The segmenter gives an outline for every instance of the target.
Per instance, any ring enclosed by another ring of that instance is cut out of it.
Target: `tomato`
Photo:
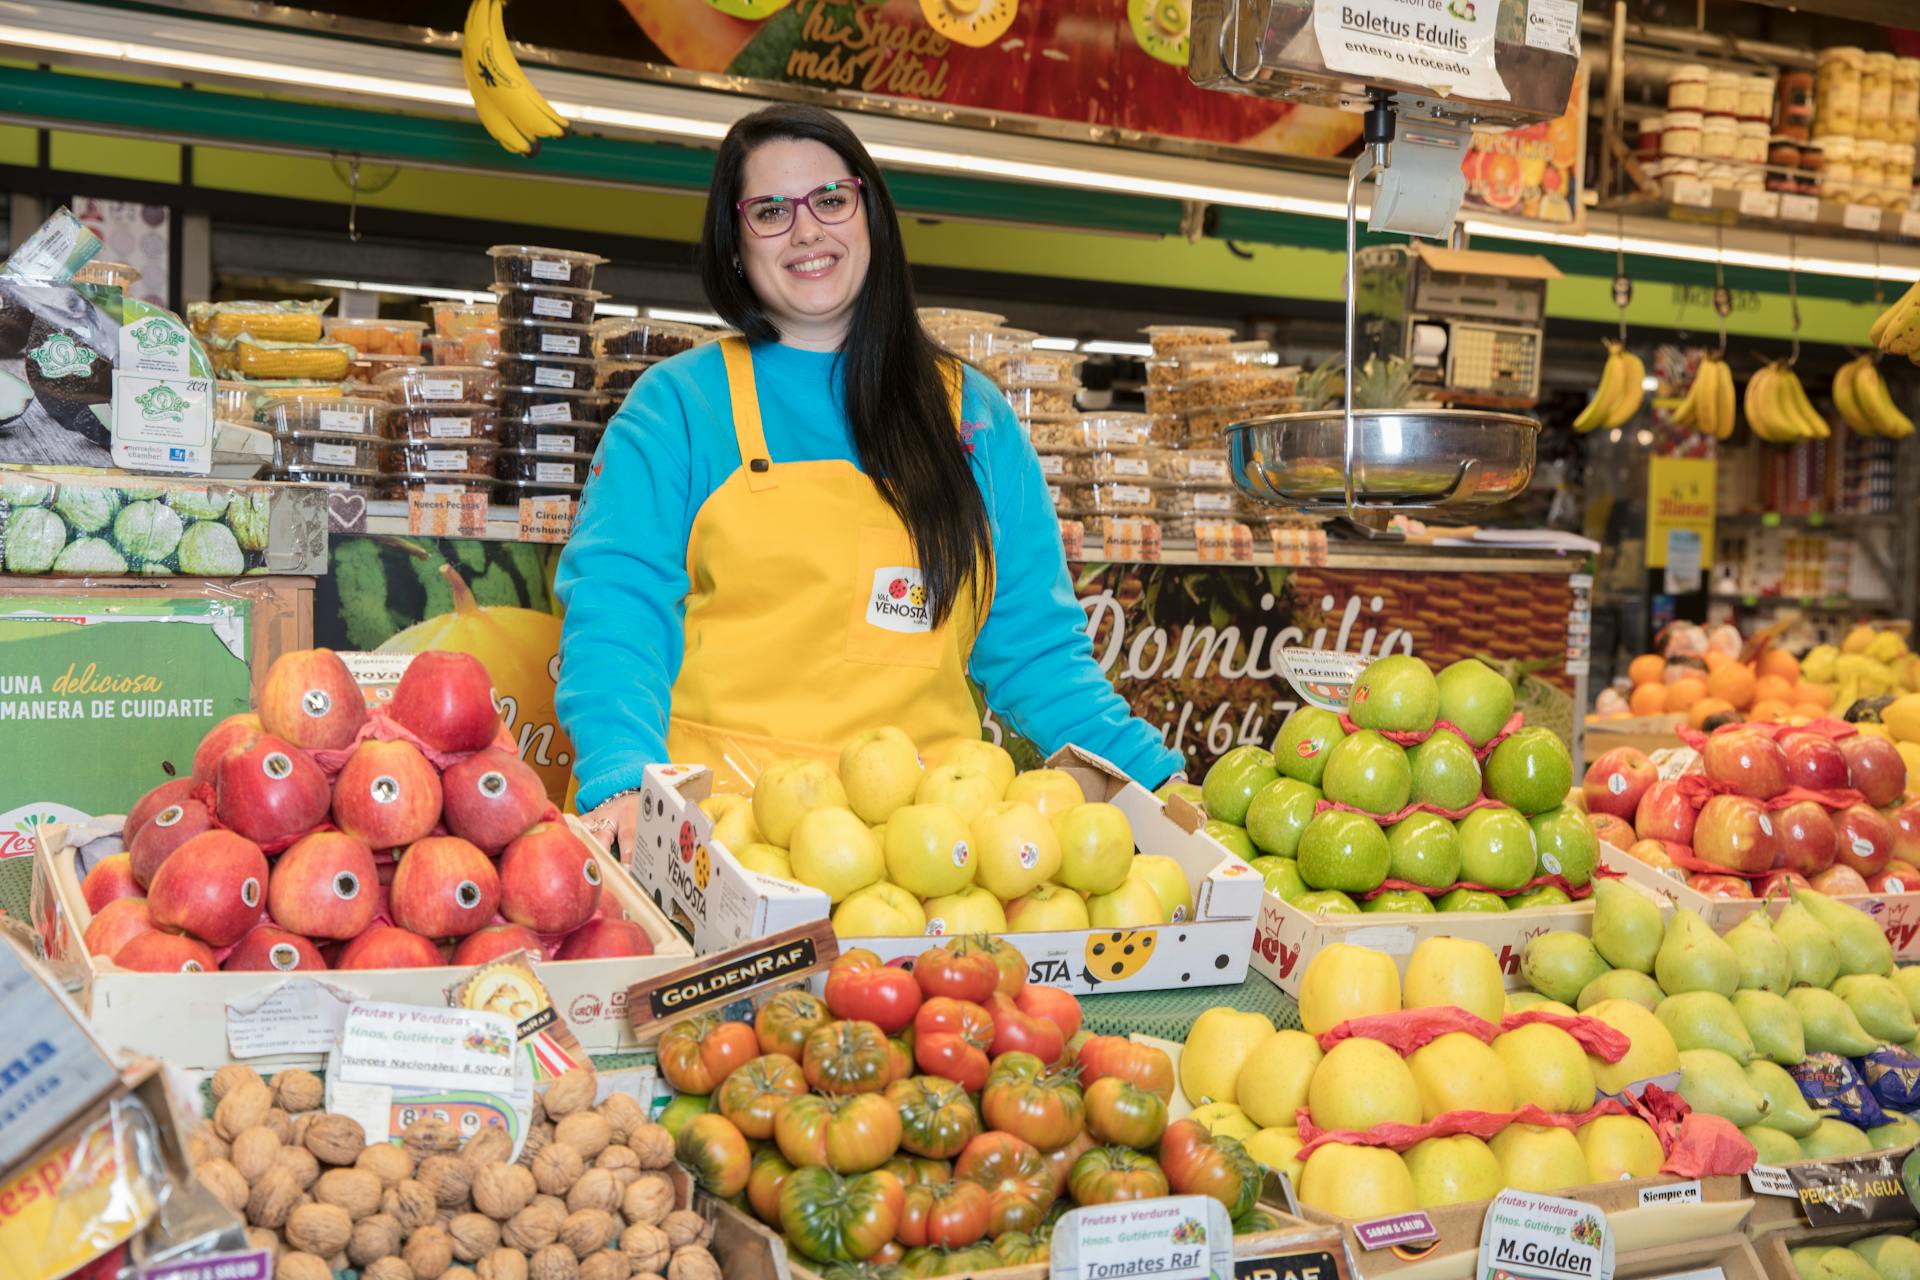
[[[986,1233],[990,1205],[987,1190],[977,1183],[960,1181],[937,1185],[910,1186],[905,1188],[902,1215],[896,1238],[910,1249],[931,1244],[951,1249],[960,1248],[980,1240]]]
[[[992,1064],[982,1097],[982,1115],[990,1129],[1012,1134],[1046,1152],[1066,1145],[1082,1132],[1085,1122],[1085,1107],[1080,1087],[1072,1073],[1052,1072],[1041,1058],[1029,1053],[1014,1052],[998,1057]]]
[[[956,1156],[982,1128],[978,1111],[968,1093],[956,1081],[929,1075],[918,1075],[895,1081],[887,1087],[885,1097],[898,1109],[902,1123],[901,1150],[937,1160]]]
[[[1039,1231],[1032,1233],[1021,1231],[1006,1232],[994,1237],[992,1246],[1002,1266],[1009,1267],[1048,1262],[1050,1257],[1050,1230],[1043,1226]]]
[[[1257,1234],[1281,1229],[1282,1225],[1279,1218],[1274,1214],[1257,1206],[1233,1221],[1234,1235]]]
[[[942,947],[932,947],[922,952],[914,962],[913,975],[927,998],[944,997],[982,1003],[997,990],[1000,975],[991,957],[980,951],[961,953]]]
[[[909,1027],[899,1034],[888,1037],[888,1043],[890,1063],[889,1083],[910,1077],[914,1071],[914,1042],[913,1029]]]
[[[1081,1029],[1082,1011],[1077,998],[1065,990],[1053,986],[1028,985],[1022,988],[1015,999],[1018,1008],[1028,1015],[1046,1018],[1060,1028],[1063,1039],[1075,1036]]]
[[[1065,1197],[1069,1188],[1071,1168],[1081,1155],[1099,1145],[1094,1138],[1083,1129],[1075,1139],[1062,1147],[1042,1154],[1053,1177],[1056,1196]],[[1055,1208],[1065,1203],[1063,1199]]]
[[[1168,1106],[1156,1095],[1119,1076],[1106,1076],[1085,1089],[1086,1126],[1098,1141],[1143,1150],[1152,1147],[1158,1142],[1168,1123]]]
[[[768,1144],[755,1153],[751,1163],[746,1191],[747,1199],[755,1214],[761,1221],[777,1228],[779,1223],[778,1197],[785,1178],[793,1172],[795,1166],[785,1158],[775,1146]]]
[[[824,1024],[809,1034],[803,1048],[802,1061],[805,1078],[811,1087],[824,1093],[841,1094],[876,1092],[884,1088],[891,1078],[893,1063],[887,1038],[875,1024],[862,1021],[836,1021]]]
[[[985,1003],[988,1013],[993,1020],[995,1032],[989,1055],[995,1060],[1006,1054],[1018,1052],[1030,1054],[1050,1064],[1060,1060],[1064,1047],[1064,1040],[1057,1025],[1048,1019],[1026,1013],[1012,999],[996,994]]]
[[[1150,1045],[1137,1044],[1121,1036],[1092,1036],[1081,1047],[1077,1058],[1083,1084],[1090,1085],[1104,1076],[1117,1075],[1157,1095],[1165,1102],[1172,1102],[1174,1077],[1171,1058],[1162,1050]]]
[[[832,1019],[824,1003],[808,991],[790,989],[776,994],[760,1007],[755,1018],[754,1026],[761,1054],[782,1054],[796,1061],[800,1059],[806,1038],[812,1030]]]
[[[820,1262],[851,1262],[869,1259],[893,1238],[899,1226],[904,1190],[895,1176],[882,1170],[846,1177],[824,1167],[797,1169],[786,1178],[779,1195],[780,1227],[789,1242],[807,1257]]]
[[[656,1045],[655,1054],[662,1076],[680,1094],[709,1095],[733,1070],[761,1053],[752,1027],[745,1023],[724,1021],[717,1014],[707,1013],[676,1022],[665,1031]]]
[[[983,1007],[971,1002],[945,997],[936,997],[923,1004],[915,1019],[915,1061],[922,1071],[957,1081],[974,1093],[984,1088],[988,1072],[987,1049],[993,1041],[994,1027],[991,1017]]]
[[[751,1165],[751,1153],[745,1138],[731,1122],[717,1114],[707,1113],[690,1118],[682,1128],[676,1143],[676,1159],[687,1168],[701,1188],[721,1198],[731,1197],[746,1189]]]
[[[909,1250],[900,1260],[901,1275],[917,1279],[921,1277],[969,1277],[1000,1268],[1001,1263],[989,1244],[975,1244],[966,1247],[950,1250],[931,1245]]]
[[[1169,1189],[1167,1177],[1153,1158],[1126,1146],[1096,1146],[1080,1156],[1072,1167],[1069,1185],[1074,1202],[1082,1206],[1166,1196]]]
[[[896,1033],[911,1024],[922,1001],[921,989],[911,974],[902,969],[883,964],[875,953],[868,949],[857,948],[841,954],[829,971],[825,987],[825,998],[828,1009],[837,1018],[872,1022],[888,1034]]]
[[[893,1157],[883,1167],[901,1180],[903,1186],[922,1185],[940,1185],[952,1180],[951,1161],[939,1159],[917,1158],[902,1154]]]
[[[985,1133],[971,1140],[954,1165],[955,1178],[978,1183],[988,1190],[990,1207],[988,1231],[995,1236],[1007,1231],[1032,1231],[1041,1224],[1057,1196],[1053,1175],[1039,1151],[1021,1139],[1005,1133]]]
[[[945,944],[947,950],[960,954],[982,953],[993,960],[1000,975],[996,992],[1014,998],[1028,981],[1028,968],[1026,958],[1014,945],[1002,937],[988,934],[972,934],[956,938]]]
[[[1236,1139],[1212,1135],[1200,1123],[1186,1118],[1169,1124],[1160,1142],[1159,1160],[1173,1194],[1207,1194],[1222,1202],[1231,1218],[1237,1218],[1255,1206],[1262,1183],[1261,1168]]]
[[[797,1061],[780,1054],[770,1054],[752,1059],[730,1074],[713,1097],[715,1110],[730,1121],[749,1139],[761,1140],[773,1136],[775,1114],[786,1098],[807,1093],[807,1084]]]
[[[785,1100],[776,1117],[774,1135],[778,1147],[788,1160],[798,1167],[826,1166],[842,1173],[860,1173],[882,1166],[898,1149],[902,1122],[895,1106],[881,1095],[870,1093],[838,1096],[807,1094]]]

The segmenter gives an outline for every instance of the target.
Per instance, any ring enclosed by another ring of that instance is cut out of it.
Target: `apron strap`
[[[750,491],[759,492],[776,486],[770,455],[766,445],[749,345],[744,338],[728,337],[720,342],[733,411],[734,427],[741,458],[741,467]]]

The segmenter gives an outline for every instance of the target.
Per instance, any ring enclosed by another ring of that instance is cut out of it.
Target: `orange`
[[[1742,664],[1730,660],[1715,670],[1711,670],[1707,680],[1707,689],[1710,697],[1724,700],[1736,708],[1745,708],[1754,702],[1757,679],[1752,670]]]
[[[1719,650],[1709,650],[1705,655],[1706,667],[1709,673],[1715,672],[1736,661],[1731,655]]]
[[[1749,713],[1748,718],[1755,721],[1772,722],[1783,722],[1793,715],[1793,708],[1787,701],[1779,699],[1756,699]]]
[[[1708,693],[1706,681],[1698,676],[1689,675],[1666,687],[1666,709],[1670,712],[1685,712]]]
[[[1667,708],[1667,688],[1664,684],[1650,683],[1638,685],[1634,688],[1630,699],[1630,705],[1634,714],[1643,716],[1663,714]]]
[[[1761,676],[1779,676],[1790,684],[1797,683],[1800,677],[1800,668],[1798,660],[1787,650],[1775,647],[1770,647],[1762,652],[1759,658],[1757,669]]]
[[[1659,682],[1663,677],[1666,666],[1665,659],[1658,654],[1643,654],[1633,659],[1629,666],[1628,673],[1631,680],[1635,685],[1645,685]]]
[[[1696,729],[1704,729],[1707,720],[1711,717],[1736,711],[1731,704],[1724,700],[1712,697],[1705,697],[1694,703],[1688,714],[1689,724]]]
[[[1796,686],[1794,697],[1794,705],[1804,714],[1819,716],[1830,708],[1834,697],[1834,690],[1829,687],[1806,683]]]
[[[1786,702],[1792,701],[1794,682],[1778,675],[1762,673],[1757,679],[1754,690],[1754,700],[1756,704],[1769,701]]]

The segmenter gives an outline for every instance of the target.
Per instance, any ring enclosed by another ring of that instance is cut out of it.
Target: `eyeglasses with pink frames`
[[[827,183],[798,198],[776,195],[748,197],[735,203],[749,230],[758,237],[765,238],[783,234],[791,229],[799,206],[807,207],[817,221],[825,225],[834,225],[848,222],[858,210],[862,181],[858,176]]]

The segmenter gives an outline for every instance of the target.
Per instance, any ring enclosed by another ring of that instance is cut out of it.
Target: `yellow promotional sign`
[[[1698,534],[1702,569],[1713,565],[1714,541],[1716,463],[1709,459],[1656,456],[1649,460],[1646,541],[1646,564],[1654,569],[1667,566],[1669,535],[1676,531],[1691,531]]]
[[[34,1280],[62,1276],[107,1252],[145,1225],[156,1209],[153,1191],[137,1163],[135,1135],[119,1121],[127,1113],[111,1111],[77,1137],[24,1163],[0,1184],[0,1274],[11,1280]]]

